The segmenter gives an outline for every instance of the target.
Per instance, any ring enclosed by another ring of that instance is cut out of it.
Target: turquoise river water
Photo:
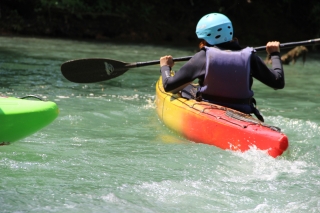
[[[61,74],[60,67],[63,62],[71,59],[100,57],[130,62],[157,60],[163,55],[170,54],[176,57],[192,55],[195,49],[136,44],[46,39],[0,37],[0,95],[19,97],[30,94],[34,94],[57,103],[60,110],[58,118],[47,127],[26,138],[6,146],[0,146],[0,213],[51,212],[83,213],[94,212],[144,212],[148,213],[177,212],[320,212],[320,55],[309,53],[305,66],[300,60],[294,65],[285,65],[286,87],[282,90],[274,90],[263,85],[256,80],[253,87],[259,108],[264,116],[267,123],[281,128],[288,137],[290,145],[288,151],[276,159],[269,156],[262,151],[254,149],[244,153],[225,151],[213,146],[190,142],[171,131],[160,122],[155,111],[155,83],[159,76],[159,69],[158,65],[132,69],[117,78],[107,81],[89,84],[79,84],[68,81]],[[175,69],[182,65],[176,64]]]

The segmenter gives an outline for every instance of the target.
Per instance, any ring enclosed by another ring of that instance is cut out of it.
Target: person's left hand
[[[274,52],[280,52],[280,43],[277,41],[270,41],[272,42],[268,42],[266,46],[266,50],[268,54],[270,54]]]
[[[160,58],[160,67],[167,65],[172,68],[174,65],[173,59],[171,55],[167,55]]]

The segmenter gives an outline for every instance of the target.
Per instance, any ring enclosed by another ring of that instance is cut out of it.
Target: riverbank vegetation
[[[241,44],[257,46],[263,45],[270,40],[278,40],[282,42],[305,40],[320,37],[320,1],[316,0],[266,0],[181,0],[177,1],[167,0],[134,0],[130,1],[111,0],[0,0],[0,35],[44,36],[62,38],[120,40],[135,42],[169,43],[173,45],[180,43],[194,45],[198,42],[195,33],[195,27],[198,21],[203,15],[213,12],[219,12],[228,16],[233,23],[235,36],[239,39]]]

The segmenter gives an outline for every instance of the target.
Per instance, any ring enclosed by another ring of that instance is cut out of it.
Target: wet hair
[[[233,40],[226,42],[214,45],[211,45],[204,40],[201,40],[199,44],[199,49],[201,49],[205,46],[210,46],[208,47],[216,46],[220,49],[227,50],[234,50],[234,51],[243,49],[239,44],[238,40],[237,38],[233,38]]]

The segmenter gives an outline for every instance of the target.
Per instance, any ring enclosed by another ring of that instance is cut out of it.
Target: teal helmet
[[[233,29],[232,24],[228,17],[222,14],[218,13],[211,13],[202,17],[199,21],[196,28],[196,32],[197,36],[199,39],[203,39],[208,43],[211,45],[214,45],[226,42],[231,41],[233,36]]]

